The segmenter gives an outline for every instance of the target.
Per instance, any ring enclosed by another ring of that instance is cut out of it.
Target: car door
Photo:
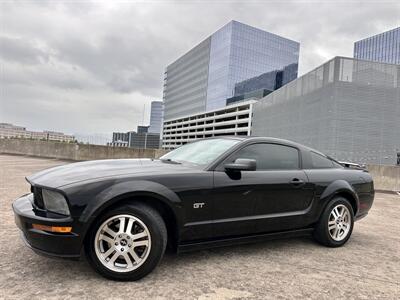
[[[213,209],[213,233],[215,237],[234,236],[246,235],[255,231],[255,223],[252,218],[254,214],[254,209],[256,202],[253,183],[256,179],[251,175],[258,176],[254,171],[242,172],[247,174],[242,178],[238,178],[233,174],[223,171],[214,171],[214,187],[212,195]]]
[[[313,188],[308,182],[307,176],[301,168],[301,159],[300,152],[297,148],[286,145],[270,143],[255,143],[245,146],[234,153],[224,161],[214,174],[214,189],[217,196],[214,201],[215,234],[239,235],[286,230],[295,227],[301,227],[299,216],[306,212],[311,203],[313,192]],[[238,159],[256,159],[257,167],[255,171],[242,171],[234,176],[223,170],[223,164],[230,163]]]

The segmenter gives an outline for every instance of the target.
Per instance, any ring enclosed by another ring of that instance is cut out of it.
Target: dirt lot
[[[0,299],[67,299],[71,298],[92,299],[108,298],[115,299],[292,299],[306,298],[321,299],[327,298],[346,299],[400,299],[400,195],[377,194],[374,205],[368,217],[357,222],[351,239],[343,248],[335,249],[322,247],[307,238],[275,241],[249,245],[209,250],[179,255],[167,254],[156,270],[141,281],[124,283],[109,281],[98,276],[85,261],[72,261],[51,259],[39,256],[24,246],[14,221],[11,205],[13,199],[29,191],[29,185],[24,181],[24,176],[45,168],[66,163],[56,160],[17,156],[0,155],[0,295]]]

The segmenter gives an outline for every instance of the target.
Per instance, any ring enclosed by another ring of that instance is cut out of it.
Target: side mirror
[[[237,158],[234,163],[229,163],[224,165],[225,170],[228,171],[255,171],[256,169],[256,160],[252,159],[245,159]]]

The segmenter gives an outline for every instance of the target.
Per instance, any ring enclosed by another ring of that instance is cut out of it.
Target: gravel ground
[[[52,259],[39,256],[24,246],[14,222],[11,206],[11,202],[20,195],[29,191],[29,185],[24,181],[24,176],[45,168],[68,163],[58,160],[6,155],[0,155],[0,269],[0,299],[68,299],[72,298],[89,299],[111,298],[116,299],[290,299],[302,298],[323,299],[329,298],[366,299],[400,299],[400,293],[400,197],[396,195],[382,194],[378,193],[369,215],[355,225],[352,237],[344,247],[335,249],[325,248],[315,243],[309,238],[273,241],[249,245],[215,249],[178,255],[167,254],[157,269],[141,281],[124,283],[109,281],[97,275],[89,266],[85,260],[75,261]]]

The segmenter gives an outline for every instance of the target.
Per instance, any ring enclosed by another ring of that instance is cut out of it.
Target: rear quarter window
[[[333,161],[328,158],[324,156],[314,152],[310,152],[311,157],[311,161],[312,167],[316,169],[333,168],[338,168],[338,167]]]

